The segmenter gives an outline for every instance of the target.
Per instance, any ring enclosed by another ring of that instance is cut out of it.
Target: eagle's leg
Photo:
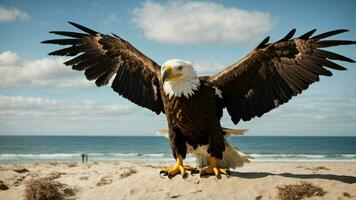
[[[186,166],[183,165],[183,160],[182,156],[178,155],[176,159],[176,163],[174,167],[170,168],[169,167],[165,167],[161,170],[160,174],[166,175],[169,177],[167,178],[172,178],[178,174],[180,173],[181,174],[183,178],[187,178],[188,175],[186,171],[196,172],[196,168],[194,168],[188,165]]]
[[[202,177],[210,175],[214,175],[219,178],[221,178],[221,174],[229,175],[229,169],[227,169],[219,168],[218,163],[218,159],[222,159],[223,157],[223,153],[225,150],[225,140],[223,136],[223,133],[216,130],[212,130],[209,135],[209,145],[208,152],[210,155],[210,165],[200,170],[200,177]]]
[[[183,160],[185,159],[187,152],[187,148],[186,141],[185,137],[181,134],[181,131],[177,128],[170,128],[169,131],[169,137],[173,155],[176,160],[176,162],[175,166],[171,168],[167,167],[163,168],[160,173],[161,174],[162,174],[169,177],[167,178],[172,178],[178,174],[180,173],[184,179],[188,176],[188,175],[186,171],[191,171],[191,173],[195,173],[199,171],[197,169],[190,166],[184,166],[183,164]]]
[[[202,169],[201,169],[200,173],[200,177],[202,177],[208,175],[214,175],[219,178],[221,177],[221,174],[229,175],[230,173],[229,169],[220,168],[218,167],[217,158],[212,156],[210,158],[210,164],[209,166]]]

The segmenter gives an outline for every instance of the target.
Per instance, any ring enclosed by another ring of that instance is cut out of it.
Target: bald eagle
[[[356,61],[346,57],[323,49],[332,46],[356,44],[356,41],[324,39],[331,36],[348,31],[344,29],[335,30],[312,36],[316,29],[310,31],[294,39],[295,29],[291,30],[286,36],[276,42],[269,43],[269,36],[245,57],[212,76],[199,77],[190,62],[177,59],[168,60],[161,66],[146,56],[122,38],[114,34],[110,35],[100,33],[73,22],[68,23],[84,32],[53,31],[49,33],[70,37],[43,41],[47,44],[69,45],[70,46],[50,53],[48,55],[69,56],[76,56],[63,63],[75,70],[83,71],[88,80],[95,80],[95,84],[100,87],[106,85],[110,82],[112,89],[120,95],[140,106],[149,109],[157,114],[164,113],[167,119],[169,140],[173,155],[176,160],[175,167],[166,167],[160,172],[171,178],[178,174],[186,178],[188,170],[195,170],[191,167],[183,165],[187,152],[194,152],[198,155],[204,155],[210,159],[202,163],[201,175],[215,175],[228,174],[228,169],[239,166],[248,161],[248,156],[228,144],[224,137],[230,131],[221,126],[220,120],[225,107],[234,125],[238,124],[240,120],[248,121],[255,117],[259,117],[282,104],[286,103],[293,97],[303,92],[310,84],[319,81],[319,75],[328,76],[332,75],[328,68],[339,70],[347,70],[342,66],[330,60],[337,60],[352,62]]]

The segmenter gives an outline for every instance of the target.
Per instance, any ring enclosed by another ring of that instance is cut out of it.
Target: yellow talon
[[[180,165],[179,168],[181,174],[184,175],[186,174],[186,170],[185,170],[184,166]]]
[[[168,178],[172,178],[178,174],[180,173],[181,174],[183,178],[187,178],[188,174],[187,175],[186,171],[190,171],[195,172],[196,170],[196,169],[190,166],[184,166],[183,163],[183,158],[180,156],[177,157],[176,165],[174,167],[170,168],[168,167],[164,167],[160,172],[160,174],[163,174],[164,176],[168,176]]]
[[[229,175],[228,169],[218,169],[221,171],[219,172],[225,175]]]
[[[200,172],[200,176],[202,177],[208,175],[214,175],[219,178],[221,177],[220,174],[229,175],[229,170],[227,169],[223,169],[218,167],[217,164],[217,159],[215,157],[211,157],[210,160],[210,166],[203,168]]]
[[[219,172],[218,168],[214,167],[213,170],[215,175],[218,176],[219,176],[220,172]]]

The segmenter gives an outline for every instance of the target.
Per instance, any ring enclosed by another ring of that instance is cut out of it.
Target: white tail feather
[[[225,137],[233,135],[243,135],[249,130],[241,129],[234,129],[226,128],[222,128],[222,129],[225,133],[224,137],[225,135]]]
[[[241,129],[234,129],[226,128],[222,128],[223,132],[225,132],[225,135],[223,136],[227,137],[233,135],[243,135],[249,130]],[[155,133],[158,135],[161,136],[168,138],[169,138],[169,133],[168,129],[165,129],[161,130]]]
[[[164,129],[164,130],[157,131],[156,133],[158,136],[162,136],[168,138],[169,138],[169,133],[168,129]]]
[[[242,152],[237,148],[231,145],[226,141],[225,142],[225,150],[223,153],[223,159],[218,161],[218,166],[222,168],[231,168],[242,167],[245,163],[249,163],[250,162],[249,158],[253,158],[252,157]],[[195,157],[196,157],[196,162],[198,166],[198,167],[202,168],[209,165],[210,163],[210,156],[207,151],[208,147],[208,145],[199,146],[195,149],[194,149],[189,145],[187,143],[187,152],[191,154]],[[243,135],[248,131],[246,130],[240,129],[236,129],[222,128],[222,129],[225,133],[224,137],[227,137],[233,135]],[[165,130],[161,130],[157,132],[157,135],[169,138],[169,132],[166,128]]]
[[[222,168],[231,168],[242,167],[245,163],[249,163],[250,162],[249,158],[253,158],[252,157],[244,153],[238,149],[226,142],[225,143],[225,150],[223,153],[223,158],[220,160],[218,160],[218,166]],[[207,148],[208,150],[208,145],[200,146],[198,148],[194,149],[190,146],[188,144],[188,152],[190,153],[196,158],[196,162],[199,168],[202,168],[209,165],[210,163],[210,156],[208,153]]]

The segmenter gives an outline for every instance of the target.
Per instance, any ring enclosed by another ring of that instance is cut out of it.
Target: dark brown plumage
[[[111,78],[115,76],[111,86],[119,94],[140,106],[148,108],[158,114],[162,112],[166,114],[169,128],[170,141],[174,157],[180,156],[184,158],[187,152],[187,143],[196,149],[199,145],[209,144],[208,152],[214,157],[221,159],[225,148],[224,133],[220,124],[220,120],[225,106],[232,120],[236,125],[241,119],[247,121],[254,117],[260,117],[265,113],[287,102],[292,98],[308,88],[310,84],[319,81],[319,76],[333,76],[329,69],[342,70],[347,69],[330,60],[337,60],[351,62],[356,61],[321,48],[343,45],[356,44],[356,41],[338,40],[325,40],[323,39],[348,31],[343,29],[323,33],[312,37],[316,28],[294,39],[295,28],[277,42],[269,43],[269,37],[263,40],[255,49],[242,59],[213,76],[199,78],[199,88],[190,96],[175,96],[171,98],[164,92],[161,74],[161,67],[117,35],[110,36],[99,33],[75,23],[68,22],[85,33],[80,33],[60,31],[54,31],[49,33],[70,37],[63,39],[46,40],[41,43],[64,45],[71,46],[49,53],[49,55],[70,56],[76,56],[63,64],[70,66],[75,70],[83,71],[88,80],[94,80],[97,86],[107,85]],[[222,96],[217,95],[216,89],[221,90]],[[164,75],[163,79],[169,77]]]
[[[71,39],[60,39],[48,40],[41,42],[48,44],[71,45],[72,46],[49,53],[49,55],[70,56],[77,56],[63,64],[70,66],[75,70],[85,71],[85,75],[88,80],[95,80],[96,86],[103,86],[108,84],[110,79],[115,75],[112,85],[113,90],[138,105],[149,109],[158,114],[163,111],[163,107],[161,99],[159,77],[160,79],[160,66],[140,52],[130,44],[121,38],[116,36],[111,36],[102,34],[72,22],[68,23],[87,33],[80,33],[60,31],[55,31],[49,32],[54,34],[71,37]]]
[[[224,148],[224,141],[222,128],[220,124],[220,119],[223,114],[223,107],[221,99],[215,95],[215,91],[211,84],[202,78],[199,90],[194,93],[194,95],[188,98],[184,97],[174,97],[170,99],[167,95],[163,95],[163,100],[168,121],[168,124],[170,135],[171,144],[174,155],[179,154],[185,159],[186,153],[186,142],[195,149],[200,145],[204,145],[209,144],[210,146],[208,150],[213,156],[221,159]],[[208,141],[215,141],[211,143]]]
[[[330,76],[333,74],[326,68],[338,70],[347,70],[345,68],[329,60],[329,59],[350,62],[355,62],[354,60],[319,48],[341,45],[356,44],[356,41],[330,40],[320,40],[328,37],[348,31],[343,29],[328,32],[309,38],[315,31],[315,29],[295,39],[291,39],[295,31],[294,29],[282,39],[275,43],[267,44],[268,39],[266,39],[254,50],[245,57],[217,74],[209,78],[210,82],[222,90],[224,102],[233,122],[236,124],[241,120],[247,121],[256,116],[260,117],[265,113],[287,102],[294,96],[299,94],[311,84],[319,80],[319,75]]]

